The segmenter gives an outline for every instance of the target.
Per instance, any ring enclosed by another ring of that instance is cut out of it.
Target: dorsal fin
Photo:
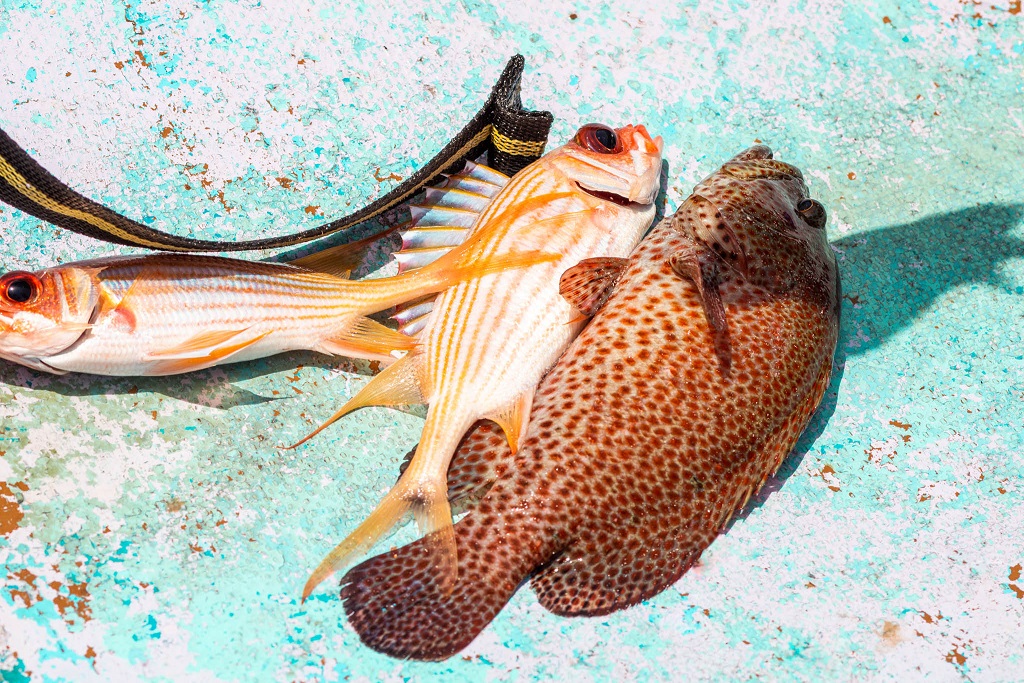
[[[403,244],[401,250],[394,254],[399,266],[400,274],[432,263],[465,240],[480,214],[508,181],[508,177],[483,165],[469,163],[461,174],[450,176],[442,186],[427,188],[423,203],[409,206],[412,216],[411,224],[402,234]]]
[[[467,161],[462,174],[475,179],[480,180],[503,187],[508,183],[510,177],[488,166]]]
[[[402,224],[397,224],[380,233],[352,242],[315,252],[288,262],[291,265],[318,272],[322,272],[344,278],[348,278],[353,271],[358,269],[372,245],[393,232],[407,226],[409,222]]]
[[[399,332],[413,337],[422,330],[430,313],[433,309],[436,295],[427,297],[403,304],[398,307],[392,318],[399,323]]]

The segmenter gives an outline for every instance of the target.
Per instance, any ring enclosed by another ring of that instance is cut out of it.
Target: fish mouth
[[[626,197],[607,191],[594,190],[586,187],[580,183],[576,182],[577,187],[584,192],[594,197],[602,200],[611,202],[620,206],[627,207],[640,207],[644,206],[638,202],[631,201]]]

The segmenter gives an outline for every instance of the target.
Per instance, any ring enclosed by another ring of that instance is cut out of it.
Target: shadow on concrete
[[[839,260],[843,294],[842,318],[832,379],[820,406],[793,451],[777,472],[730,523],[728,529],[738,519],[744,519],[768,500],[799,467],[803,459],[824,431],[836,408],[847,356],[856,356],[885,344],[894,335],[907,328],[944,294],[959,287],[975,285],[1010,289],[1018,293],[1024,283],[1009,281],[1001,274],[1001,266],[1011,259],[1024,259],[1024,238],[1010,233],[1024,220],[1024,204],[986,204],[937,215],[841,239],[832,243]]]

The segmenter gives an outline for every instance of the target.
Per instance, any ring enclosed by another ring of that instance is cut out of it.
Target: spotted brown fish
[[[561,290],[583,314],[597,314],[538,387],[529,432],[514,457],[494,425],[483,422],[463,441],[449,470],[450,494],[454,507],[473,507],[455,526],[459,576],[451,592],[439,591],[430,580],[434,569],[424,539],[366,561],[346,574],[341,592],[351,624],[366,644],[391,656],[440,660],[464,648],[492,619],[528,577],[542,605],[560,616],[601,615],[632,605],[665,589],[681,576],[793,448],[828,386],[839,323],[839,274],[825,235],[826,214],[821,204],[809,198],[799,169],[773,159],[769,148],[758,145],[735,157],[699,185],[674,215],[659,224],[628,259],[590,259],[565,272]]]

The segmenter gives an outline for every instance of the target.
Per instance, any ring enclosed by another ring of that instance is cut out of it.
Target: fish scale
[[[395,657],[442,660],[464,648],[493,618],[527,579],[544,607],[562,616],[604,615],[655,595],[680,577],[789,453],[821,400],[829,382],[839,323],[839,274],[824,232],[824,210],[810,200],[799,172],[780,172],[767,147],[757,146],[730,161],[743,175],[722,170],[701,183],[674,216],[661,222],[610,278],[612,259],[593,259],[570,269],[562,279],[563,290],[585,309],[605,287],[615,287],[607,301],[539,385],[529,430],[518,452],[513,454],[492,423],[480,423],[461,443],[448,469],[451,503],[470,510],[454,527],[459,579],[444,592],[434,588],[429,537],[370,559],[347,572],[340,591],[351,624],[365,644]]]

